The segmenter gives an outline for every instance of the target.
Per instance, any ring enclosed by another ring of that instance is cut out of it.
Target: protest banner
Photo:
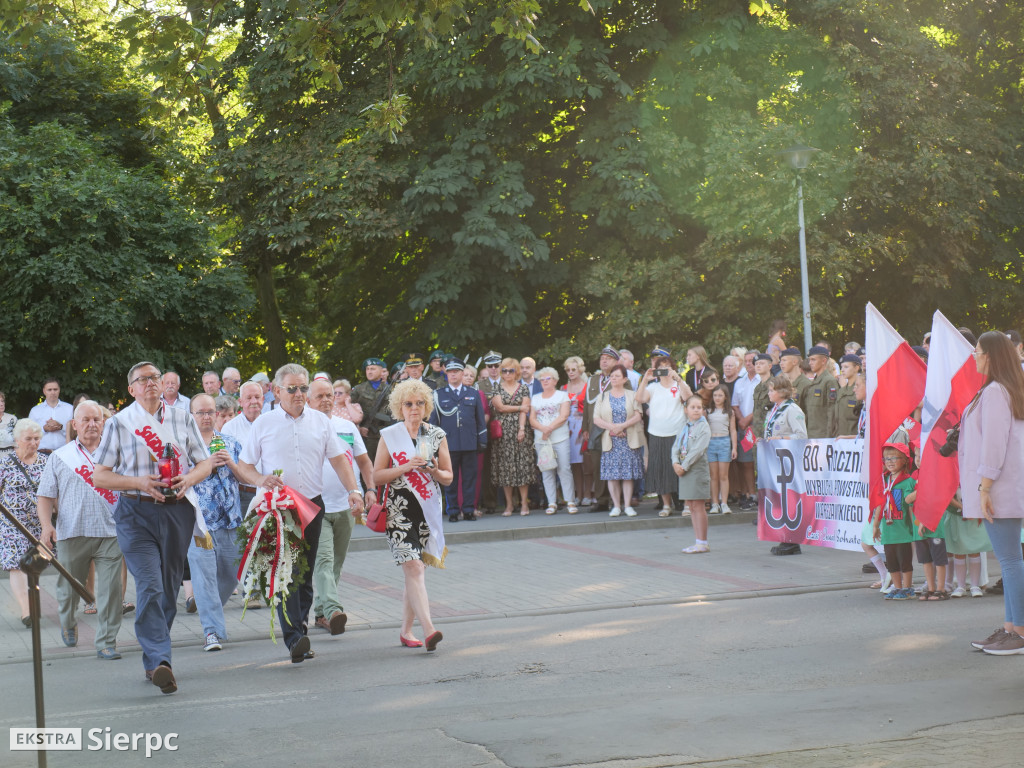
[[[861,550],[861,534],[869,515],[868,490],[862,476],[862,466],[865,460],[863,439],[782,439],[757,441],[758,496],[758,539],[765,541],[805,544],[847,550]]]

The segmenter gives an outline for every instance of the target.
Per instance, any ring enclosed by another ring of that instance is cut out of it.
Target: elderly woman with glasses
[[[533,431],[526,428],[531,399],[530,389],[520,381],[520,365],[514,358],[505,358],[501,363],[500,371],[501,379],[492,396],[492,415],[500,420],[502,435],[495,442],[492,457],[492,476],[494,485],[503,487],[506,503],[502,516],[511,516],[513,509],[513,488],[518,488],[520,499],[520,515],[529,515],[528,488],[534,481],[536,469],[533,446]]]
[[[557,508],[556,471],[569,514],[576,514],[578,510],[575,500],[575,489],[570,460],[570,431],[568,425],[571,404],[567,392],[557,389],[558,375],[554,368],[546,367],[538,372],[536,377],[542,386],[542,392],[531,399],[530,424],[533,428],[538,457],[538,468],[541,472],[548,504],[546,514],[555,514]]]
[[[433,408],[433,390],[420,380],[410,379],[395,385],[389,399],[390,411],[399,422],[382,430],[374,465],[374,481],[385,488],[380,495],[387,510],[387,538],[393,557],[402,568],[405,582],[400,644],[408,648],[425,647],[427,651],[434,651],[443,634],[433,626],[425,583],[425,564],[443,569],[446,553],[442,524],[441,485],[449,485],[453,478],[452,464],[444,430],[427,422]],[[422,642],[412,635],[414,621],[418,621],[426,636]]]
[[[38,538],[42,531],[37,509],[37,489],[48,457],[38,451],[43,432],[40,425],[29,419],[20,419],[13,429],[15,445],[14,452],[0,456],[0,502],[31,532]],[[27,627],[32,627],[29,612],[28,585],[27,576],[20,568],[20,561],[30,547],[30,541],[5,518],[0,517],[0,568],[9,572],[11,590],[20,610],[22,623]]]
[[[352,386],[347,379],[338,379],[333,382],[334,398],[332,415],[346,419],[357,425],[362,422],[364,415],[361,405],[351,399]]]

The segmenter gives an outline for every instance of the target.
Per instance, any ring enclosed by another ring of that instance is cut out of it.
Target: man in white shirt
[[[230,435],[239,441],[243,447],[247,444],[253,424],[263,411],[264,398],[261,385],[257,382],[249,381],[242,385],[239,391],[239,405],[241,410],[236,416],[225,423],[222,430],[223,434]]]
[[[529,388],[531,396],[539,394],[543,391],[539,381],[535,381],[536,361],[531,357],[523,357],[520,361],[521,382]]]
[[[33,407],[29,414],[29,418],[42,426],[43,434],[39,447],[41,453],[48,454],[60,448],[66,443],[65,434],[65,425],[75,416],[71,404],[60,400],[60,384],[56,378],[45,379],[43,386],[44,401]]]
[[[214,371],[205,371],[201,380],[203,391],[212,397],[216,398],[221,392],[221,384],[219,375]]]
[[[266,373],[260,371],[253,375],[250,380],[260,385],[263,392],[264,402],[262,412],[267,412],[273,409],[274,397],[271,383]]]
[[[39,485],[38,496],[38,513],[41,524],[40,539],[50,547],[59,545],[61,561],[72,575],[84,583],[92,562],[95,568],[96,602],[98,623],[94,638],[98,658],[104,660],[121,659],[115,643],[123,615],[121,571],[122,553],[118,545],[113,511],[118,501],[118,493],[94,487],[92,477],[94,472],[93,453],[99,446],[105,418],[97,402],[86,400],[79,403],[74,420],[77,438],[56,451],[47,462]],[[57,581],[58,610],[63,643],[71,648],[78,644],[78,625],[76,615],[79,598],[63,575]],[[53,515],[59,498],[60,518],[54,524]]]
[[[187,411],[190,411],[190,398],[180,394],[180,378],[178,374],[172,371],[164,372],[162,379],[163,385],[162,401],[165,405]]]
[[[298,364],[286,364],[276,372],[273,389],[281,405],[254,422],[238,463],[240,473],[248,484],[261,488],[274,489],[287,485],[313,501],[321,510],[305,528],[304,537],[308,544],[306,558],[309,565],[315,564],[324,515],[322,494],[324,461],[329,461],[346,491],[354,514],[363,511],[363,500],[354,473],[345,456],[345,452],[326,415],[307,406],[306,397],[309,390],[309,373]],[[313,657],[306,634],[308,617],[313,598],[313,568],[309,567],[301,581],[295,578],[285,601],[277,607],[280,624],[293,664]],[[262,475],[256,467],[266,470]]]
[[[241,382],[241,375],[237,368],[229,367],[223,371],[222,378],[222,385],[220,393],[225,395],[238,396],[239,389]]]
[[[252,380],[243,384],[239,391],[239,399],[240,413],[224,424],[221,433],[235,438],[243,448],[247,444],[253,424],[263,411],[264,402],[263,389],[260,383]],[[239,482],[239,491],[241,510],[244,517],[258,489],[254,486],[245,482]],[[257,595],[247,599],[246,607],[251,610],[261,609],[264,604],[262,599]],[[262,467],[257,467],[258,471],[262,472]]]
[[[745,431],[752,425],[754,405],[754,390],[760,379],[754,369],[754,358],[759,354],[758,350],[751,350],[744,353],[743,368],[734,384],[731,404],[736,417],[738,442],[736,463],[739,471],[738,482],[733,486],[740,497],[738,504],[741,509],[756,509],[756,488],[754,480],[754,451],[752,446],[750,450],[745,450],[742,444]]]
[[[315,625],[336,635],[344,632],[347,618],[338,596],[339,580],[353,530],[354,522],[347,494],[330,462],[326,461],[323,466],[323,488],[322,495],[325,513],[313,573],[315,593],[314,607]],[[356,424],[346,419],[332,415],[334,391],[330,381],[316,380],[311,384],[307,399],[310,406],[329,417],[332,427],[345,450],[345,460],[357,466],[366,488],[364,500],[367,507],[377,501],[373,480],[373,467]]]
[[[620,363],[625,366],[627,373],[627,377],[634,391],[638,390],[641,376],[634,368],[635,360],[634,354],[629,349],[619,349]]]

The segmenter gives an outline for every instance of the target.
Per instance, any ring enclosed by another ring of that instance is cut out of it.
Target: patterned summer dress
[[[501,422],[503,434],[495,443],[492,455],[492,479],[494,485],[515,487],[532,484],[535,480],[536,466],[533,429],[526,425],[525,438],[521,443],[517,439],[519,424],[519,412],[496,414]],[[531,396],[527,386],[521,383],[513,395],[509,395],[501,385],[497,387],[495,393],[501,397],[503,405],[517,406],[529,401]]]
[[[0,456],[0,502],[38,538],[41,534],[41,526],[37,511],[37,490],[48,456],[38,453],[34,464],[23,464],[14,452]],[[10,571],[20,568],[19,562],[30,546],[28,539],[4,518],[0,515],[0,568]],[[31,479],[31,484],[21,469],[26,472]]]
[[[417,495],[409,483],[406,475],[401,475],[389,484],[385,502],[387,512],[386,535],[391,552],[397,564],[415,560],[423,560],[423,552],[431,533]],[[439,427],[422,423],[416,444],[424,442],[431,446],[431,454],[436,456],[441,442],[446,436],[444,430]],[[435,492],[441,492],[435,482]]]
[[[627,436],[611,437],[612,443],[612,449],[601,454],[600,478],[604,480],[634,480],[641,479],[644,475],[643,463],[639,449],[630,449]],[[612,413],[612,422],[618,424],[626,421],[626,396],[616,397],[609,395],[609,401]]]

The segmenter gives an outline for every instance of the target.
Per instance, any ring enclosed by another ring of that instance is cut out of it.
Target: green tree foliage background
[[[221,256],[200,258],[204,283],[246,272],[246,283],[188,346],[194,360],[236,361],[247,372],[292,359],[353,376],[362,358],[438,346],[474,358],[490,348],[555,361],[572,352],[591,358],[605,343],[680,346],[702,342],[719,355],[733,344],[762,345],[769,321],[779,316],[800,327],[795,178],[779,164],[778,150],[801,141],[823,150],[803,174],[815,336],[838,343],[863,337],[863,305],[870,299],[911,340],[921,336],[934,309],[976,329],[1021,327],[1022,82],[1019,46],[1024,4],[955,2],[571,2],[439,3],[427,14],[417,4],[367,3],[357,9],[267,0],[260,2],[204,2],[110,14],[97,5],[62,8],[97,42],[125,52],[122,79],[157,86],[152,97],[95,83],[96,98],[131,92],[146,108],[99,131],[59,122],[105,158],[120,141],[119,163],[157,175],[184,208],[170,214],[203,224]],[[6,15],[7,65],[56,5],[44,4]],[[8,100],[25,115],[23,130],[60,120],[57,99],[25,98],[7,67]],[[186,291],[167,295],[193,311],[197,302]],[[87,123],[102,111],[82,106],[72,111]],[[167,160],[167,141],[189,162]]]

